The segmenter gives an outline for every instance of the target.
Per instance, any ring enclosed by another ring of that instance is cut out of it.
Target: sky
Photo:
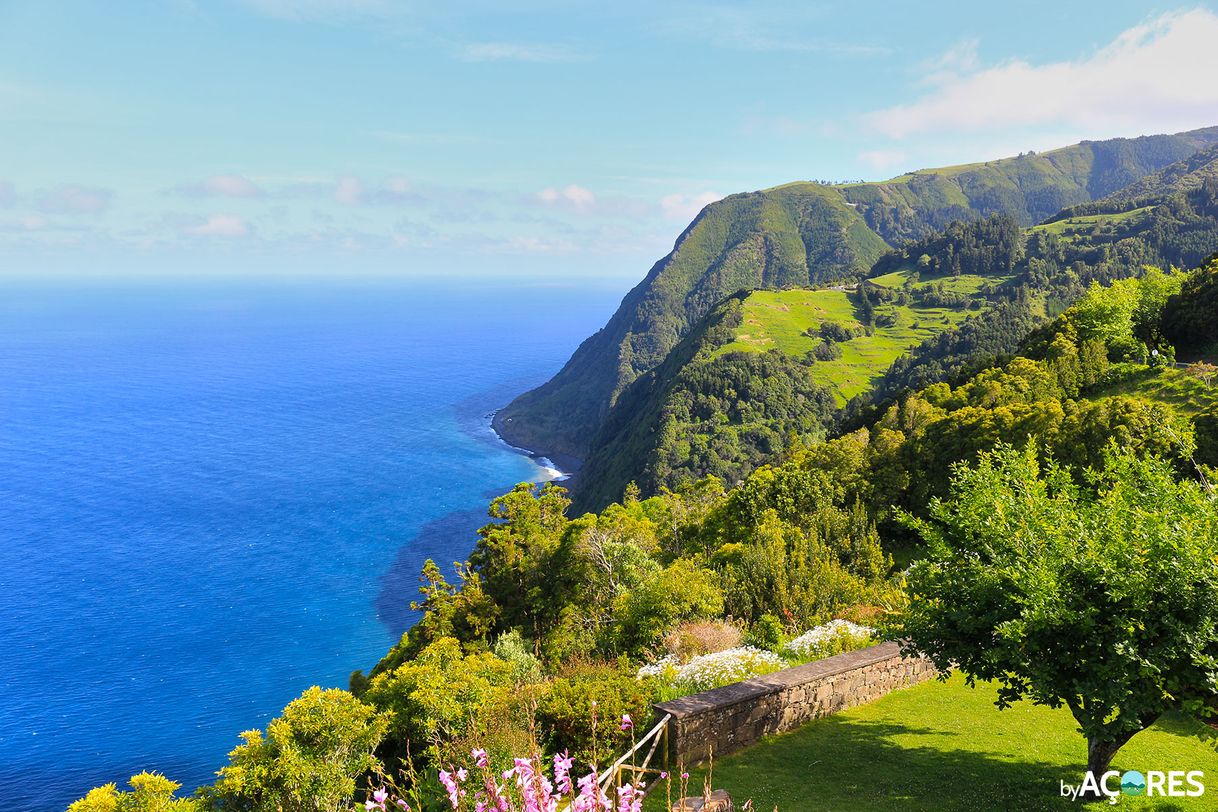
[[[701,207],[722,196],[798,180],[878,180],[917,168],[995,158],[1092,139],[1179,131],[1218,123],[1218,7],[1101,0],[1037,2],[591,2],[544,0],[424,3],[398,0],[0,0],[0,277],[74,276],[305,275],[637,280],[658,260]]]

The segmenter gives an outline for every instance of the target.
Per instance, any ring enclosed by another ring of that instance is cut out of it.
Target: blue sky
[[[922,166],[971,161],[1096,138],[1180,130],[1218,123],[1218,17],[1213,6],[1118,2],[935,3],[477,2],[415,3],[396,0],[81,0],[0,0],[0,274],[470,275],[639,279],[701,206],[722,195],[800,179],[880,179]]]

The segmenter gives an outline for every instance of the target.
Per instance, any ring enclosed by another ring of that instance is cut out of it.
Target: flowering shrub
[[[856,624],[846,620],[837,619],[814,628],[787,643],[783,650],[790,658],[804,661],[813,660],[864,647],[874,642],[874,629]]]
[[[668,698],[687,695],[730,684],[785,668],[787,664],[782,658],[771,652],[747,646],[695,657],[685,664],[681,664],[671,655],[639,670],[639,677],[658,677],[662,685],[661,694]]]
[[[501,773],[492,769],[485,750],[475,749],[470,753],[475,766],[473,772],[464,768],[439,771],[438,778],[446,793],[448,802],[454,812],[557,812],[568,809],[572,812],[642,812],[643,798],[642,786],[623,785],[614,791],[600,788],[596,771],[574,780],[571,773],[574,760],[565,753],[553,757],[553,780],[547,777],[541,758],[515,758],[512,767]],[[422,812],[400,797],[393,797],[384,787],[373,791],[364,803],[363,812]],[[629,718],[623,718],[624,728]]]

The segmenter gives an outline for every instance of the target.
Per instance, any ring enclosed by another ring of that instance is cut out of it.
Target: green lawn
[[[829,361],[817,361],[810,366],[811,379],[831,390],[840,405],[868,389],[898,357],[922,341],[959,323],[973,311],[931,307],[886,305],[876,308],[876,314],[891,314],[895,319],[893,326],[877,328],[874,335],[861,337],[842,343],[842,357]],[[809,337],[804,331],[817,328],[826,320],[852,327],[860,326],[853,303],[846,291],[793,289],[780,291],[756,291],[745,300],[743,321],[733,341],[718,349],[715,354],[737,351],[763,351],[776,348],[790,355],[803,356],[820,343],[820,338]],[[953,283],[967,287],[973,282],[962,278]]]
[[[714,785],[730,790],[738,806],[751,797],[758,812],[804,810],[1032,810],[1081,808],[1060,797],[1060,781],[1078,784],[1085,768],[1085,743],[1068,711],[1022,703],[1002,712],[994,707],[995,690],[989,684],[970,689],[958,675],[943,683],[935,681],[895,692],[877,701],[808,724],[795,731],[770,738],[714,764]],[[1218,810],[1218,735],[1194,719],[1172,716],[1134,737],[1117,755],[1112,767],[1121,770],[1203,770],[1208,791],[1199,798],[1158,799],[1120,797],[1118,807],[1144,809]],[[661,785],[649,800],[647,810],[662,810],[664,789]],[[689,785],[701,788],[704,773],[695,770]],[[1107,810],[1108,805],[1085,807]]]

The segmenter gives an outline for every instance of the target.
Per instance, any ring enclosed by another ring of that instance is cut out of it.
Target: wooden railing
[[[598,783],[601,789],[608,797],[616,799],[616,789],[623,785],[623,774],[628,773],[631,780],[624,782],[640,787],[644,796],[659,784],[661,775],[669,771],[669,723],[672,717],[666,713],[653,728],[598,776]],[[635,761],[639,750],[650,744],[641,763]],[[652,767],[651,763],[657,752],[661,751],[660,766]],[[654,775],[658,779],[645,784],[646,776]],[[562,812],[570,812],[571,807],[567,805]]]

